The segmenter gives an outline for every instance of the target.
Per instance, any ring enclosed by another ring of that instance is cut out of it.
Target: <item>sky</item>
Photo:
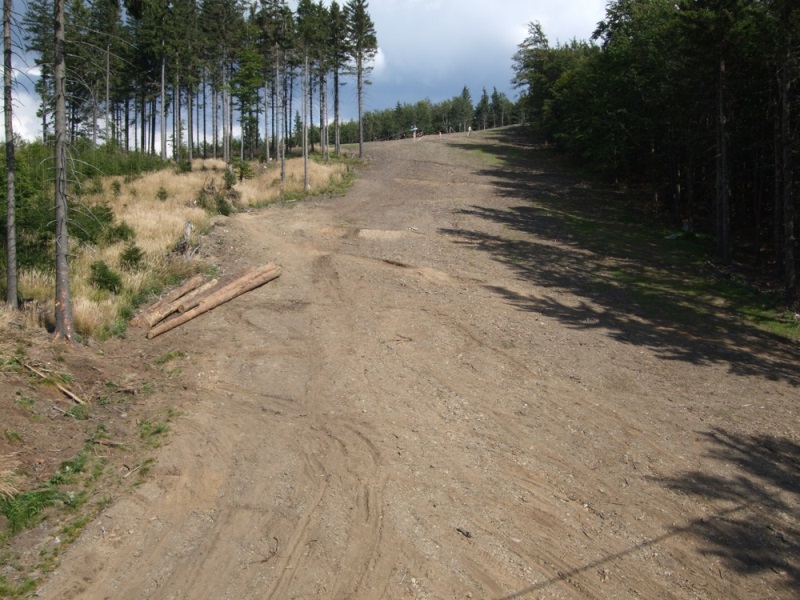
[[[574,38],[588,40],[605,13],[606,0],[370,0],[368,9],[377,33],[379,52],[371,75],[372,85],[365,90],[365,110],[380,110],[393,107],[398,103],[413,103],[426,98],[435,103],[460,95],[464,86],[468,87],[474,104],[479,101],[484,87],[491,96],[494,87],[514,101],[519,93],[511,84],[513,56],[528,34],[528,23],[539,21],[551,45],[569,42]]]
[[[425,99],[437,103],[459,95],[465,85],[469,90],[474,104],[478,102],[485,87],[490,96],[494,88],[515,100],[519,92],[511,86],[513,57],[518,45],[527,37],[529,23],[538,21],[551,44],[566,43],[573,39],[588,40],[605,13],[606,0],[370,0],[368,11],[375,25],[379,49],[369,80],[373,83],[365,88],[364,109],[368,111],[394,108],[398,102],[412,104]],[[40,126],[35,115],[38,99],[30,93],[32,85],[28,76],[20,74],[15,92],[14,131],[28,140],[40,135]],[[348,82],[342,92],[342,118],[357,118],[355,82]],[[26,66],[17,64],[20,71],[25,71]],[[341,6],[347,0],[338,0]]]

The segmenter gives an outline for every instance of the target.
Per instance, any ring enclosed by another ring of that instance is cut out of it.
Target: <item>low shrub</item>
[[[141,270],[145,265],[145,254],[143,250],[137,246],[133,242],[129,242],[121,253],[119,259],[121,268],[130,271]]]
[[[91,271],[90,279],[90,283],[97,288],[117,294],[122,290],[122,278],[120,274],[114,271],[101,259],[92,263],[90,267]]]

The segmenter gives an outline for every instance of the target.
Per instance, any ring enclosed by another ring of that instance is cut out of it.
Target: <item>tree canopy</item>
[[[711,237],[717,262],[724,267],[735,262],[752,266],[765,277],[780,280],[788,303],[797,302],[796,218],[797,196],[792,158],[797,151],[798,59],[800,47],[800,6],[786,0],[616,0],[608,4],[605,19],[599,23],[592,39],[551,46],[539,23],[530,23],[527,37],[514,57],[515,83],[522,93],[520,102],[531,124],[573,158],[627,186],[643,191],[642,198],[691,233]]]

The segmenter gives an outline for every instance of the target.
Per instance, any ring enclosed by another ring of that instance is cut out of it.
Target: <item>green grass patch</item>
[[[22,436],[19,432],[11,430],[3,429],[3,436],[8,443],[13,445],[20,444],[23,442]]]
[[[16,585],[10,582],[6,576],[0,575],[0,598],[20,598],[25,596],[34,590],[35,590],[39,583],[39,580],[35,578],[26,578]]]
[[[54,486],[50,485],[43,488],[15,495],[11,498],[0,499],[0,512],[6,517],[9,529],[12,535],[37,524],[42,520],[44,510],[64,500],[65,495]]]
[[[162,366],[172,361],[179,359],[185,358],[186,353],[180,350],[170,350],[156,359],[155,364]]]
[[[25,395],[21,391],[17,391],[15,395],[15,403],[19,406],[27,410],[31,410],[35,403],[35,399]]]
[[[165,435],[171,430],[165,422],[145,420],[139,423],[140,437],[151,447],[159,447],[161,444],[161,436]]]

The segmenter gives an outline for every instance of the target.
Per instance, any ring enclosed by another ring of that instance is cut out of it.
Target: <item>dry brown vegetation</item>
[[[178,280],[208,268],[199,261],[187,262],[180,252],[174,252],[176,243],[183,237],[187,221],[192,223],[192,237],[185,241],[192,246],[198,246],[201,235],[209,229],[212,214],[197,204],[197,198],[202,189],[224,190],[225,163],[220,160],[207,159],[194,161],[191,173],[176,173],[171,169],[146,174],[132,181],[119,177],[110,177],[102,180],[101,192],[84,196],[83,201],[89,205],[105,203],[112,209],[116,223],[124,223],[135,232],[134,244],[145,254],[141,266],[135,269],[123,268],[120,258],[129,243],[122,241],[103,247],[72,244],[71,287],[76,328],[80,334],[95,337],[122,331],[127,312],[151,291],[160,289],[161,283]],[[252,176],[234,184],[232,210],[239,211],[279,201],[282,197],[303,194],[303,163],[301,159],[290,159],[287,163],[285,185],[281,185],[280,170],[274,165],[250,165]],[[46,321],[53,312],[54,292],[54,277],[52,273],[34,270],[20,272],[19,288],[21,296],[29,300],[27,307],[32,319]],[[312,193],[318,193],[343,181],[348,169],[343,163],[323,164],[311,161],[309,174]],[[99,288],[91,283],[91,264],[101,260],[122,277],[122,289],[118,294]]]
[[[11,497],[18,492],[17,488],[15,486],[15,472],[14,470],[18,464],[11,456],[0,456],[0,498],[5,497]]]

